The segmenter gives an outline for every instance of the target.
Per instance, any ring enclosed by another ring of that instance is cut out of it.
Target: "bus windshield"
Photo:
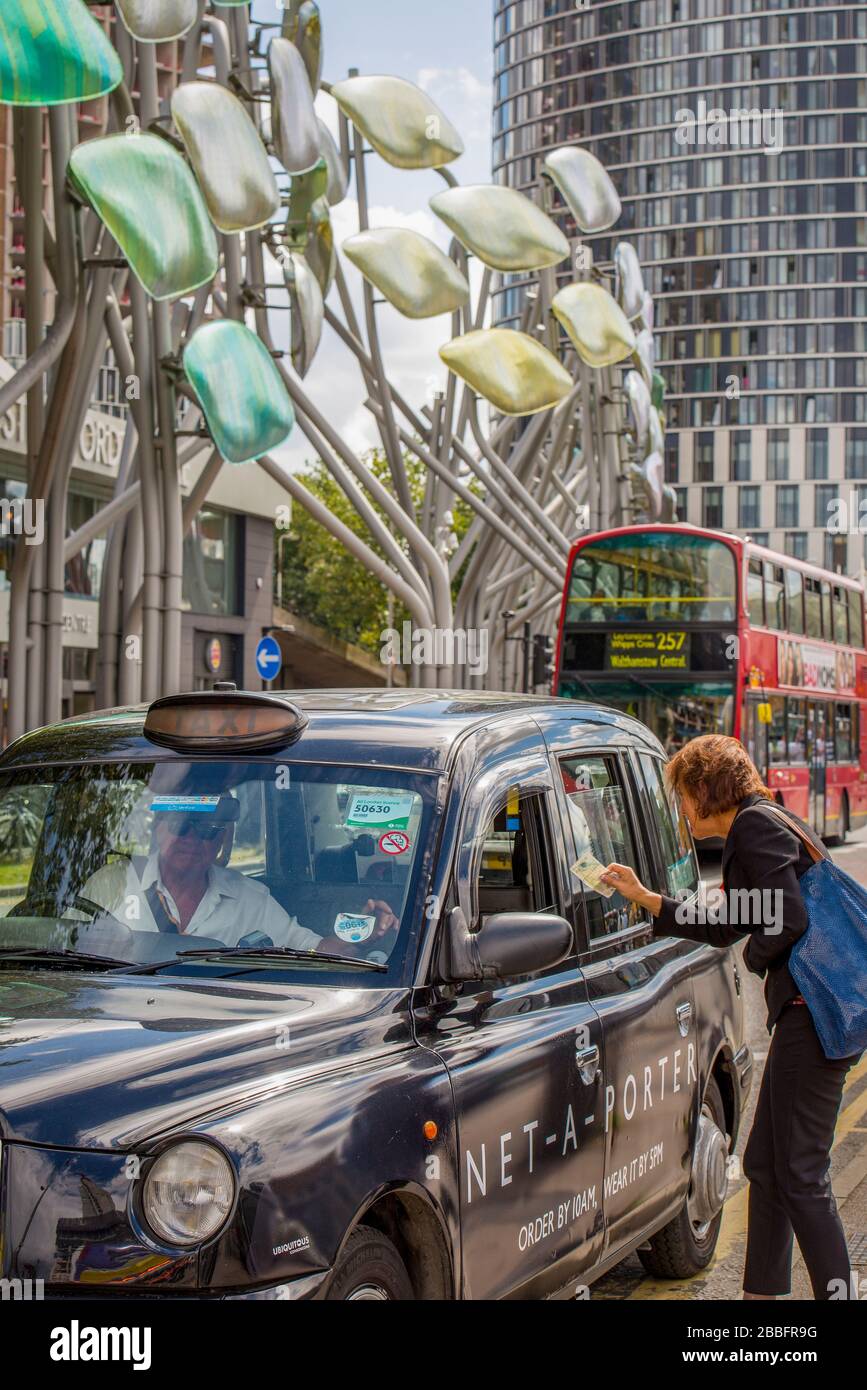
[[[602,537],[585,546],[575,558],[568,594],[566,624],[612,622],[636,623],[665,621],[731,623],[736,620],[737,596],[736,564],[734,554],[724,542],[675,530],[668,532],[642,532]]]

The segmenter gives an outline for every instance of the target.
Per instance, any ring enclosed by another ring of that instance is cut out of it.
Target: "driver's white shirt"
[[[323,938],[300,925],[294,916],[290,917],[272,896],[266,886],[234,869],[213,865],[208,869],[208,886],[183,934],[188,937],[197,935],[218,940],[228,946],[234,946],[251,933],[264,933],[276,945],[311,951],[315,950]],[[170,915],[178,921],[180,913],[170,892],[161,879],[158,854],[154,853],[146,860],[140,879],[133,861],[119,861],[105,866],[93,874],[81,890],[82,896],[92,901],[135,930],[159,931],[146,895],[153,883],[162,895]]]

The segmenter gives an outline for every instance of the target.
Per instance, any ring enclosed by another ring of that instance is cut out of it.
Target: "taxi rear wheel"
[[[351,1233],[332,1276],[326,1297],[332,1301],[413,1301],[415,1296],[409,1275],[395,1245],[375,1228],[359,1226]]]
[[[687,1198],[677,1216],[650,1239],[649,1248],[639,1249],[637,1253],[646,1270],[656,1278],[688,1278],[706,1268],[712,1259],[719,1235],[727,1183],[726,1164],[728,1149],[723,1102],[717,1083],[711,1077],[703,1100]]]

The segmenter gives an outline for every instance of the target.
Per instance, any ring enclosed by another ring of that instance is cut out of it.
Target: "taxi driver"
[[[357,954],[351,943],[321,936],[304,927],[278,904],[265,884],[217,861],[228,857],[241,807],[235,797],[225,794],[219,797],[189,797],[163,798],[164,805],[154,804],[151,855],[110,863],[93,874],[82,889],[83,897],[138,930],[205,937],[232,946],[251,944],[350,955]],[[386,901],[368,899],[363,912],[376,916],[376,926],[369,940],[372,944],[400,925]]]

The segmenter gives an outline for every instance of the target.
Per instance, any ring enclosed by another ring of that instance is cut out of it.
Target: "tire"
[[[331,1278],[326,1296],[328,1301],[414,1301],[415,1295],[407,1270],[394,1244],[376,1229],[362,1225],[356,1228],[349,1237]]]
[[[713,1256],[719,1236],[723,1212],[722,1205],[710,1221],[695,1224],[690,1208],[693,1197],[693,1176],[691,1175],[689,1193],[678,1215],[650,1239],[649,1247],[637,1251],[644,1268],[654,1277],[677,1279],[689,1278],[699,1273],[708,1266]],[[725,1113],[720,1092],[715,1080],[711,1078],[706,1089],[702,1110],[707,1122],[712,1122],[725,1138],[726,1134]]]

